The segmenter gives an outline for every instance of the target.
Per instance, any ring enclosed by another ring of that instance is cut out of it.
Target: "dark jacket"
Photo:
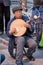
[[[16,18],[15,17],[13,18],[8,22],[7,29],[7,33],[8,37],[12,38],[14,36],[9,34],[10,25]],[[29,36],[31,36],[32,32],[33,34],[34,28],[34,27],[32,23],[28,23],[31,25],[32,29],[32,30],[31,32],[28,28],[27,31],[29,31],[24,34],[26,37],[26,35]],[[22,16],[22,18],[25,22],[29,20],[27,16]]]

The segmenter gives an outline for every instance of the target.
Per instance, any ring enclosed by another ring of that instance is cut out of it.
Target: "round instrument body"
[[[17,19],[13,21],[10,26],[10,30],[14,29],[15,27],[16,31],[16,32],[12,34],[15,36],[20,36],[24,35],[26,31],[26,27],[23,26],[27,23],[23,20],[21,19]]]

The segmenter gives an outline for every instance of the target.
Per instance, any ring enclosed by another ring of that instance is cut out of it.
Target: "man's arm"
[[[10,28],[10,26],[12,22],[14,19],[15,18],[11,19],[8,23],[7,28],[7,35],[8,37],[12,37],[14,35],[9,34]]]
[[[31,25],[30,24],[26,22],[24,26],[27,28],[28,28],[32,31]]]
[[[34,20],[32,18],[30,19],[26,16],[25,15],[24,19],[26,22],[26,24],[24,26],[28,28],[29,28],[30,32],[33,32],[34,31],[34,27],[33,24],[30,23]]]

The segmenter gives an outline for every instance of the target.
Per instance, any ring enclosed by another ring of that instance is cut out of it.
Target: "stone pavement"
[[[29,59],[27,58],[24,59],[23,62],[24,65],[43,65],[43,49],[41,50],[37,48],[35,53],[32,55],[37,59],[34,61],[29,61]],[[16,65],[16,60],[12,58],[9,54],[8,50],[8,46],[2,43],[0,43],[0,54],[4,54],[6,58],[5,61],[0,65]]]
[[[8,40],[9,38],[5,35],[1,35],[0,38],[0,54],[4,54],[6,58],[5,61],[0,65],[16,65],[16,60],[12,58],[9,54],[8,49]],[[32,55],[37,59],[34,61],[29,61],[29,59],[24,57],[22,57],[26,59],[23,60],[23,64],[26,65],[43,65],[43,49],[39,49],[37,48],[35,53]],[[7,44],[6,45],[6,43],[7,43]]]

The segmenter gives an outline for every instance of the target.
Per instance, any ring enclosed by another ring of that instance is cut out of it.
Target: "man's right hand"
[[[16,29],[14,28],[10,30],[9,29],[9,34],[11,34],[11,35],[16,32]]]

